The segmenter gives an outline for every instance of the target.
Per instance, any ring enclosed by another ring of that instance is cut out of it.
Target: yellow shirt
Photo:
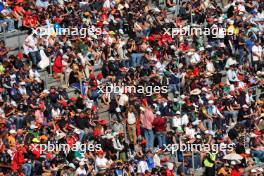
[[[225,169],[223,166],[218,172],[219,176],[221,174],[224,176],[228,176],[229,174]]]
[[[8,136],[8,140],[10,147],[15,147],[16,145],[16,140],[13,136],[9,135],[11,136]]]

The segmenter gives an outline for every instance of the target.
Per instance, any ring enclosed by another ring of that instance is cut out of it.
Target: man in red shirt
[[[167,119],[161,116],[160,111],[157,111],[156,114],[156,116],[153,122],[154,129],[156,136],[158,139],[159,146],[160,148],[164,146],[162,145],[166,145],[166,129]]]

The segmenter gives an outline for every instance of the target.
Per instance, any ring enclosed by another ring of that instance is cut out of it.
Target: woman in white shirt
[[[79,164],[79,166],[76,171],[75,174],[75,176],[78,176],[85,175],[83,176],[87,175],[87,172],[84,166],[85,164],[82,160]]]
[[[136,118],[137,114],[135,108],[132,106],[131,105],[128,109],[126,116],[127,118],[127,123],[128,135],[130,142],[134,144],[135,145],[137,140],[136,127],[136,120],[137,120]]]

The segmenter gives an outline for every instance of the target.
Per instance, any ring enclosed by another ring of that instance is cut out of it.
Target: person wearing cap
[[[31,58],[32,62],[32,65],[37,66],[40,60],[41,60],[38,48],[38,43],[37,36],[34,30],[31,29],[31,31],[29,31],[28,35],[25,40],[24,42],[24,46],[29,54]]]
[[[106,169],[110,167],[109,162],[105,157],[104,154],[105,154],[103,150],[99,150],[98,152],[97,150],[97,155],[95,161],[95,168],[98,172],[99,173],[105,173]]]
[[[230,167],[229,169],[229,164],[228,163],[224,163],[222,167],[218,170],[217,174],[221,176],[226,176],[230,175],[231,171]]]
[[[152,109],[146,104],[144,106],[145,109],[144,112],[141,112],[141,119],[144,130],[144,136],[147,141],[147,145],[146,150],[151,149],[154,147],[154,139],[153,126],[153,122],[155,117]]]
[[[9,135],[7,139],[10,146],[11,147],[15,147],[16,145],[16,134],[17,134],[16,130],[13,129],[9,131]]]
[[[263,61],[262,61],[264,57],[263,54],[263,49],[261,45],[260,46],[260,42],[258,38],[255,42],[255,44],[252,48],[252,61],[253,67],[254,67],[256,71],[260,70],[260,68],[262,68]]]
[[[205,120],[203,125],[208,127],[208,130],[213,131],[211,130],[215,129],[213,125],[213,123],[214,123],[217,129],[221,128],[222,119],[224,119],[224,117],[219,110],[214,104],[214,100],[209,100],[208,102],[208,106],[207,106],[205,114],[204,114],[207,118],[206,122]],[[205,124],[208,123],[208,125]]]
[[[56,57],[54,61],[54,63],[52,67],[53,74],[53,78],[59,80],[60,80],[60,82],[61,86],[65,86],[64,83],[64,74],[65,70],[63,70],[62,56],[60,52]]]
[[[79,175],[77,176],[82,175],[87,175],[87,170],[86,172],[85,165],[86,163],[84,161],[80,161],[82,162],[79,162],[79,166],[76,171],[75,174],[75,175]]]
[[[158,138],[159,148],[165,147],[163,146],[166,145],[166,133],[167,119],[165,117],[161,116],[161,112],[159,111],[157,111],[156,114],[156,116],[153,122],[154,129],[155,133],[155,136]]]
[[[238,116],[238,123],[247,127],[249,127],[251,123],[251,118],[255,113],[252,112],[251,108],[248,108],[250,107],[246,104],[245,104],[239,109]]]
[[[137,137],[136,124],[138,116],[136,110],[133,105],[130,105],[128,109],[127,110],[126,116],[127,118],[126,122],[127,124],[128,136],[131,143],[135,145],[137,141]]]
[[[205,170],[204,175],[207,176],[214,176],[215,174],[215,167],[217,156],[215,153],[209,152],[208,152],[203,162],[204,166],[205,166]]]
[[[149,170],[148,164],[147,161],[147,157],[145,156],[143,156],[140,160],[137,166],[137,173],[140,174],[145,174],[145,172]]]
[[[239,165],[235,162],[237,161],[231,161],[231,171],[230,176],[241,176],[241,172],[239,168]]]

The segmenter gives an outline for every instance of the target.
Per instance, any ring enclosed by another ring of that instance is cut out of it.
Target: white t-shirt
[[[129,99],[127,95],[126,94],[122,94],[119,99],[118,104],[121,106],[125,106],[125,105],[128,101]]]
[[[147,172],[148,168],[149,170],[148,165],[146,161],[140,161],[138,164],[137,174],[138,173],[143,173],[144,174],[146,170]]]
[[[127,120],[128,124],[130,124],[131,125],[136,123],[136,118],[134,113],[132,112],[128,112],[128,119]]]
[[[101,169],[96,167],[100,166],[105,166],[106,168],[108,160],[105,158],[103,158],[97,157],[95,161],[96,169],[97,171]]]
[[[33,37],[33,35],[28,35],[30,36],[27,36],[24,43],[25,47],[25,49],[29,52],[33,52],[38,51],[37,42],[37,38]]]
[[[252,53],[254,53],[260,56],[261,59],[262,57],[262,48],[259,44],[259,46],[254,45],[252,48]],[[258,57],[253,55],[253,61],[257,61],[260,59]]]
[[[78,167],[75,173],[75,176],[78,176],[82,174],[85,175],[87,174],[86,170],[83,168],[82,170],[79,166],[79,169]]]

